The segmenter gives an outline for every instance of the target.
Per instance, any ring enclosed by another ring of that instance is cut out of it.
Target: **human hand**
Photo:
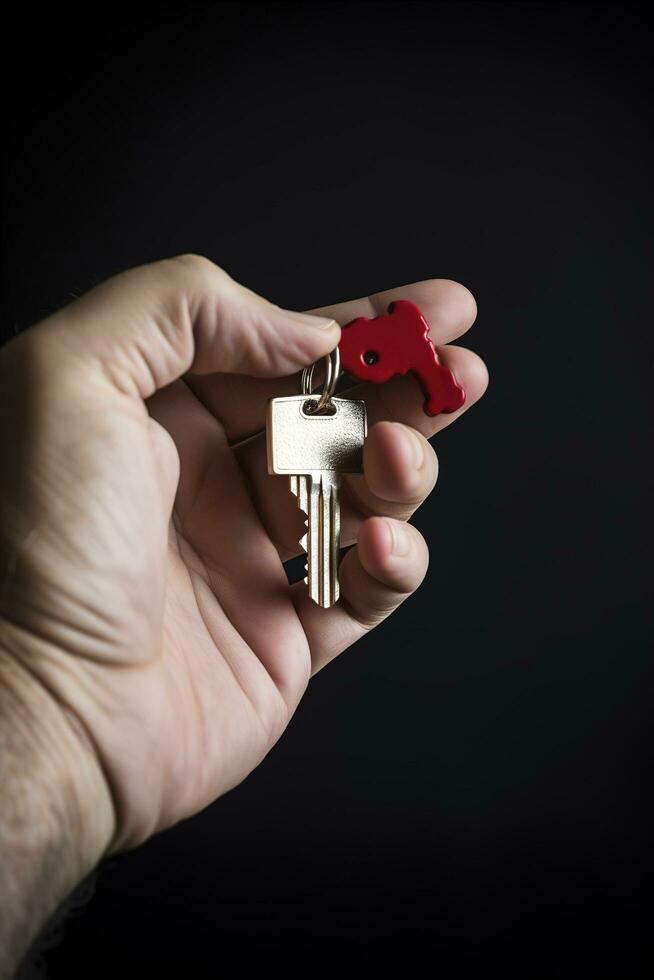
[[[6,424],[1,438],[0,517],[0,640],[2,675],[70,779],[83,821],[88,861],[137,845],[153,833],[192,815],[243,780],[277,741],[294,712],[311,676],[395,609],[420,583],[428,566],[427,545],[416,529],[405,523],[436,483],[438,461],[427,439],[455,420],[483,394],[488,380],[482,360],[464,348],[443,345],[463,334],[475,320],[475,302],[466,288],[447,280],[425,281],[312,312],[341,322],[382,313],[393,298],[410,298],[426,313],[439,354],[467,391],[465,407],[451,415],[426,417],[418,384],[407,376],[382,386],[360,385],[346,394],[366,399],[370,426],[364,453],[364,475],[345,476],[342,497],[342,546],[352,545],[340,565],[341,603],[323,610],[308,598],[303,582],[289,588],[282,562],[298,553],[304,518],[284,479],[267,475],[264,425],[266,400],[298,391],[297,371],[337,346],[339,325],[282,310],[234,281],[225,271],[199,256],[183,255],[117,275],[9,343],[0,352],[0,415]]]

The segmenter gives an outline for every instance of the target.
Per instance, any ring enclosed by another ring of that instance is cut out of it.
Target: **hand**
[[[340,565],[342,602],[326,611],[308,599],[303,583],[289,588],[282,562],[298,553],[304,519],[285,479],[267,475],[264,426],[266,399],[298,391],[298,370],[328,353],[340,340],[339,323],[384,312],[391,299],[405,297],[417,302],[432,325],[434,342],[441,346],[463,334],[476,318],[475,301],[464,287],[444,279],[423,282],[302,315],[284,311],[234,281],[225,271],[199,256],[185,255],[119,274],[12,341],[0,353],[2,475],[0,479],[0,641],[10,685],[14,677],[26,705],[35,691],[35,725],[52,716],[52,731],[66,731],[68,766],[85,774],[76,787],[82,810],[99,829],[95,857],[133,847],[151,834],[193,814],[242,781],[277,741],[293,714],[311,676],[389,614],[421,583],[428,562],[422,535],[405,522],[435,485],[438,461],[427,439],[462,414],[426,417],[417,381],[405,376],[382,386],[362,385],[348,393],[367,401],[370,430],[364,453],[365,476],[345,477],[342,498],[342,545],[354,544]],[[461,347],[438,347],[439,353],[467,390],[466,410],[485,390],[488,375],[479,357]]]

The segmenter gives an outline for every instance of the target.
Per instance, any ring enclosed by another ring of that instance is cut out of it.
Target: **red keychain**
[[[416,375],[425,396],[424,411],[429,416],[454,412],[465,403],[465,392],[450,369],[441,363],[429,335],[429,325],[417,305],[407,300],[398,300],[390,303],[387,313],[374,318],[358,317],[343,327],[339,348],[341,368],[356,380],[382,383],[397,375],[404,375],[410,371]]]

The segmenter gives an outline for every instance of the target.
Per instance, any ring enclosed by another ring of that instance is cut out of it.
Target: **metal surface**
[[[339,587],[337,569],[340,544],[340,523],[339,494],[341,473],[362,473],[362,451],[367,431],[366,402],[332,397],[330,404],[334,414],[307,414],[304,408],[307,398],[303,395],[272,399],[269,403],[267,425],[268,469],[270,473],[289,475],[291,491],[297,496],[299,508],[307,514],[307,531],[300,543],[307,553],[306,582],[312,599],[321,606],[330,607],[339,599]]]
[[[330,354],[326,355],[327,367],[323,391],[316,405],[306,407],[306,414],[315,414],[327,406],[334,393],[340,373],[340,353],[338,345]],[[316,361],[303,370],[301,380],[301,392],[307,396],[312,394],[313,375]]]

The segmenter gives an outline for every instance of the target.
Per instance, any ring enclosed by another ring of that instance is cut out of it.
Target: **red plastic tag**
[[[387,314],[372,318],[359,317],[343,327],[339,349],[342,369],[357,380],[381,384],[396,375],[404,375],[410,371],[416,375],[425,396],[424,411],[429,416],[454,412],[465,403],[465,392],[450,369],[441,363],[429,335],[429,325],[417,305],[407,300],[396,300],[389,305]]]

